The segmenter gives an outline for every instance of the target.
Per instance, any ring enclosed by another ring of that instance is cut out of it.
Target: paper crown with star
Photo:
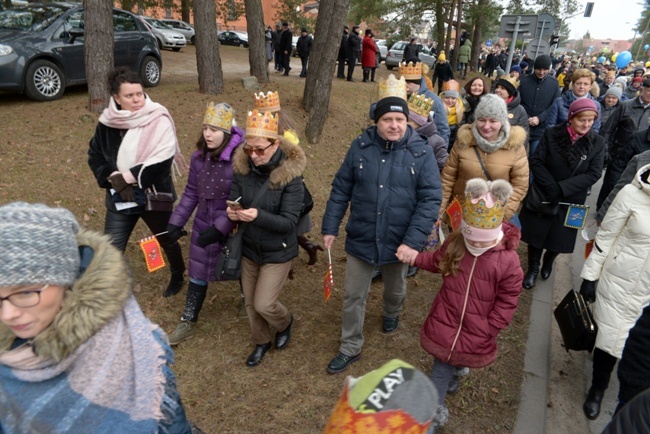
[[[397,97],[407,101],[407,88],[405,79],[401,76],[399,80],[391,73],[388,77],[380,82],[378,88],[378,99],[380,100],[389,97]]]
[[[428,117],[433,109],[433,99],[427,98],[423,94],[417,95],[414,92],[408,100],[408,108],[411,113],[415,113],[422,116]]]
[[[228,103],[221,103],[215,104],[211,102],[206,106],[206,110],[203,119],[203,124],[215,127],[227,133],[230,133],[232,128],[235,112],[233,108]]]
[[[250,112],[249,110],[246,123],[246,137],[260,137],[272,139],[278,139],[278,116],[274,116],[272,112],[261,112],[256,109]]]
[[[497,180],[489,182],[481,178],[475,178],[467,181],[465,191],[465,200],[462,207],[462,214],[461,231],[465,237],[477,241],[490,241],[496,239],[500,230],[504,216],[505,206],[508,199],[513,192],[513,188],[511,184],[504,180]]]
[[[260,94],[255,93],[255,108],[261,112],[276,112],[281,110],[279,95],[277,91],[273,92],[269,91],[266,95],[262,92],[258,93]]]
[[[421,79],[422,75],[422,70],[421,63],[409,62],[400,62],[398,68],[399,74],[406,80],[417,80]]]

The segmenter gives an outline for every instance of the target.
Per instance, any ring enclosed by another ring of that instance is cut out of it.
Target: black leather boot
[[[179,293],[181,289],[184,282],[184,272],[172,272],[168,286],[163,294],[164,298],[170,297]]]
[[[542,253],[542,249],[536,248],[528,244],[528,270],[524,278],[522,287],[525,289],[530,289],[534,287],[537,277],[539,273]]]
[[[364,68],[363,71],[363,82],[369,82],[369,70],[366,68]]]
[[[308,253],[309,257],[308,265],[314,265],[317,260],[317,254],[318,250],[323,251],[323,247],[320,245],[311,241],[304,235],[297,236],[299,246],[301,247]]]
[[[583,405],[583,410],[585,414],[588,419],[593,420],[597,419],[600,413],[601,405],[602,401],[604,397],[604,390],[595,389],[592,385],[589,391],[586,399]]]
[[[544,254],[543,259],[541,270],[541,278],[545,280],[549,278],[552,272],[553,263],[556,258],[559,254],[559,253],[547,250]]]
[[[259,365],[264,356],[267,351],[271,348],[272,344],[270,342],[265,344],[260,345],[256,345],[255,349],[253,351],[249,356],[246,361],[246,365],[249,367],[254,367]]]

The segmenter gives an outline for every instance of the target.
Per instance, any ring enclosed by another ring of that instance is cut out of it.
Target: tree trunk
[[[181,20],[187,22],[185,23],[190,23],[190,22],[191,0],[181,0]]]
[[[480,63],[478,63],[481,51],[481,45],[484,21],[479,18],[475,18],[475,24],[472,42],[473,43],[471,57],[474,67],[470,69],[473,70]],[[479,0],[478,3],[477,8],[479,11],[488,4],[488,0]]]
[[[250,72],[251,76],[255,76],[260,84],[269,83],[268,69],[268,65],[266,57],[265,38],[265,29],[263,12],[261,0],[244,0],[246,14],[248,35],[249,35],[249,56]]]
[[[444,44],[447,60],[451,62],[451,57],[449,56],[450,52],[451,40],[451,34],[453,26],[453,20],[456,2],[455,0],[452,0],[448,10],[449,12],[449,18],[447,24],[447,29]]]
[[[460,38],[462,30],[461,28],[462,24],[462,6],[463,0],[458,0],[457,11],[457,15],[456,32],[454,44],[454,52],[453,59],[450,59],[452,68],[455,72],[458,64],[460,43]]]
[[[84,54],[89,97],[88,108],[91,112],[100,113],[107,106],[110,97],[107,79],[109,72],[114,66],[114,38],[113,17],[112,8],[114,3],[110,0],[84,0],[83,4],[85,20],[84,33]]]
[[[445,24],[444,15],[443,0],[436,0],[435,7],[436,30],[437,34],[437,53],[439,54],[444,47],[445,33],[444,22]]]
[[[196,51],[199,86],[199,92],[206,94],[218,94],[223,93],[224,89],[223,82],[223,74],[218,43],[216,23],[216,8],[214,0],[194,0],[194,22],[196,34]]]
[[[321,1],[316,24],[313,47],[309,62],[309,71],[307,75],[303,98],[303,106],[310,115],[305,129],[305,134],[308,142],[313,144],[317,143],[322,132],[328,113],[333,77],[340,44],[343,27],[349,8],[350,0]]]

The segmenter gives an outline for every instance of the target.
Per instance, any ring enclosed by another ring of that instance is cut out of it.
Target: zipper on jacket
[[[449,353],[448,357],[446,361],[449,361],[453,352],[461,331],[462,329],[462,325],[464,318],[466,310],[469,294],[470,287],[475,267],[477,261],[477,257],[474,257],[474,259],[470,273],[466,290],[465,298],[464,302],[458,330],[455,337],[451,347]]]

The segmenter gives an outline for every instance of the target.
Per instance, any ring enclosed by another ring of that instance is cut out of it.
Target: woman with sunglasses
[[[163,331],[144,316],[133,295],[131,272],[120,250],[113,246],[108,236],[81,228],[72,213],[66,209],[16,202],[0,207],[0,362],[0,432],[7,434],[24,433],[40,434],[59,433],[144,433],[195,434],[201,432],[188,424],[171,369],[173,354]]]
[[[277,300],[285,282],[293,260],[298,254],[296,227],[303,205],[303,185],[302,174],[306,166],[306,156],[302,149],[285,138],[278,135],[278,116],[271,113],[255,110],[248,113],[245,137],[246,143],[237,149],[233,158],[234,172],[230,197],[231,201],[237,201],[240,205],[227,207],[228,219],[244,225],[241,280],[252,337],[255,348],[246,361],[248,367],[258,366],[267,351],[272,347],[272,329],[276,331],[275,348],[280,350],[286,348],[290,339],[293,316],[286,307]]]

